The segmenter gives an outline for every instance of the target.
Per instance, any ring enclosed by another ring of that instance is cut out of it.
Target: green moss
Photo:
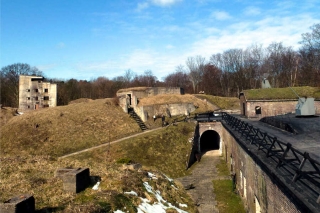
[[[300,97],[312,97],[316,99],[320,99],[320,88],[318,87],[311,87],[305,86],[307,87],[292,87],[292,89],[288,87],[286,88],[277,88],[257,89],[247,90],[243,91],[247,100],[268,100],[287,99],[296,99],[298,98],[296,94]]]
[[[132,204],[132,200],[127,197],[126,196],[122,194],[119,194],[115,196],[112,198],[113,207],[113,210],[123,209],[124,210],[127,212],[133,213],[137,212],[137,210],[133,203]]]
[[[229,176],[230,174],[230,172],[223,158],[220,158],[220,162],[216,165],[216,167],[218,171],[218,175],[221,176]]]
[[[213,183],[214,193],[216,196],[217,206],[219,210],[220,213],[240,213],[245,212],[243,204],[241,198],[233,191],[234,187],[232,180],[228,179],[226,180],[213,180]],[[216,165],[216,167],[218,171],[218,176],[221,177],[229,177],[230,173],[226,163],[225,162],[223,158],[220,158],[220,162]]]
[[[128,164],[132,163],[132,160],[127,158],[121,158],[116,161],[116,162],[120,164]]]
[[[233,192],[233,185],[232,180],[213,180],[213,182],[214,192],[216,196],[217,206],[219,210],[220,213],[243,213],[245,212],[243,204],[241,199],[238,195]]]

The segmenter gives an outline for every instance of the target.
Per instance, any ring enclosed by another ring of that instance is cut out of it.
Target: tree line
[[[118,89],[132,87],[140,87],[144,86],[149,87],[180,87],[184,88],[185,93],[197,93],[202,90],[207,94],[219,96],[237,96],[241,90],[260,88],[262,79],[268,79],[272,87],[305,86],[311,86],[320,87],[320,24],[316,24],[310,27],[311,32],[303,33],[302,36],[300,49],[296,50],[289,46],[284,46],[282,42],[274,42],[265,47],[260,44],[254,44],[244,49],[229,49],[221,53],[214,54],[208,59],[199,55],[187,58],[185,65],[178,65],[173,73],[168,74],[161,81],[155,76],[151,70],[146,70],[143,74],[138,75],[129,69],[125,71],[123,75],[110,79],[106,77],[99,77],[90,81],[73,79],[66,80],[52,79],[46,80],[58,84],[58,105],[65,105],[73,100],[81,98],[88,98],[92,99],[114,97]],[[0,73],[1,105],[6,106],[18,107],[18,82],[20,74],[27,75],[44,75],[40,70],[27,64],[17,63],[2,68]]]

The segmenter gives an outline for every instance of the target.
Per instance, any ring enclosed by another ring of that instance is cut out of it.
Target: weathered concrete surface
[[[197,206],[200,213],[217,213],[219,212],[216,205],[215,195],[213,191],[213,184],[212,180],[219,179],[215,165],[220,161],[220,154],[219,150],[212,150],[214,151],[209,151],[204,154],[200,162],[193,165],[192,171],[192,175],[176,179],[176,180],[180,181],[185,188],[189,188],[188,192],[191,196]]]
[[[302,152],[308,152],[313,159],[320,161],[320,117],[319,115],[312,117],[303,118],[295,117],[295,113],[291,115],[275,116],[274,119],[278,119],[284,122],[289,124],[299,133],[296,135],[274,127],[262,122],[257,119],[246,119],[242,117],[237,117],[249,123],[255,127],[260,129],[260,130],[278,138],[281,141],[285,143],[290,142],[294,147]]]

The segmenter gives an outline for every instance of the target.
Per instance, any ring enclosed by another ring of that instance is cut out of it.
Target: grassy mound
[[[182,123],[177,126],[172,126],[158,130],[154,135],[150,133],[136,138],[129,139],[123,143],[115,144],[99,149],[77,155],[67,158],[59,159],[53,158],[48,155],[28,155],[19,157],[14,155],[5,157],[0,157],[1,166],[0,175],[1,179],[0,192],[0,201],[2,202],[9,198],[18,194],[28,193],[33,194],[36,200],[36,206],[37,212],[106,212],[113,211],[120,209],[124,211],[135,212],[136,208],[142,201],[138,197],[148,198],[152,203],[156,202],[156,198],[153,194],[147,193],[143,183],[146,182],[155,190],[159,190],[163,198],[175,206],[179,207],[179,203],[188,205],[183,209],[189,212],[197,212],[191,199],[186,194],[182,186],[167,179],[162,172],[166,174],[170,177],[179,176],[185,174],[185,166],[186,154],[190,148],[191,144],[187,142],[187,138],[193,134],[194,123]],[[55,170],[59,168],[79,168],[90,167],[90,176],[97,176],[101,177],[101,183],[97,191],[91,189],[91,187],[80,193],[74,194],[63,191],[62,182],[59,178],[54,177]],[[135,170],[133,171],[125,169],[124,165],[131,162],[138,162],[143,164],[142,170]],[[157,179],[148,178],[147,171],[157,175]],[[123,192],[135,191],[139,197],[128,195]]]
[[[201,99],[206,99],[211,103],[220,108],[218,109],[238,110],[240,109],[239,100],[238,98],[234,97],[222,97],[209,95],[205,95],[197,94],[195,96]]]
[[[11,155],[15,154],[20,155],[42,155],[59,156],[111,141],[141,131],[137,123],[130,118],[129,115],[125,114],[120,107],[115,106],[112,99],[100,99],[87,102],[74,103],[70,105],[51,108],[28,112],[22,115],[11,118],[7,124],[1,127],[1,146],[0,155]]]

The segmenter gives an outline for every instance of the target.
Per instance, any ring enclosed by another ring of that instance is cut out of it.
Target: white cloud
[[[248,7],[244,9],[244,14],[248,16],[255,16],[261,14],[261,12],[260,8],[256,7]]]
[[[240,48],[244,49],[255,43],[262,44],[266,47],[273,42],[281,42],[286,46],[291,46],[296,49],[299,47],[299,42],[301,39],[301,34],[308,31],[310,24],[305,23],[316,23],[320,21],[306,15],[300,15],[302,16],[286,17],[265,17],[264,19],[257,21],[240,22],[225,27],[223,31],[217,32],[213,35],[199,39],[193,43],[192,47],[189,51],[189,55],[193,56],[196,55],[202,55],[208,59],[212,54],[221,53],[226,50],[236,48]]]
[[[227,12],[223,11],[216,11],[212,12],[211,16],[216,19],[219,20],[226,20],[231,18],[231,17]]]
[[[174,46],[169,44],[168,46],[167,44],[165,48],[167,49],[171,49],[176,48]]]
[[[156,4],[154,5],[163,6],[169,6],[177,3],[183,0],[152,0],[152,3]]]
[[[149,7],[149,3],[148,2],[144,2],[142,3],[138,3],[137,7],[136,11],[137,9],[137,12],[139,12]]]

